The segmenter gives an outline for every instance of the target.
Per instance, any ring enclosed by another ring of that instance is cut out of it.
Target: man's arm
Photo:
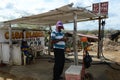
[[[55,36],[56,38],[56,33],[54,32],[52,32],[51,35],[52,42],[53,44],[58,42],[61,41],[66,41],[68,39],[64,37],[60,39],[56,39]]]
[[[61,41],[65,41],[66,43],[67,38],[64,38],[60,39],[56,39],[52,40],[52,42],[53,44],[58,42]]]

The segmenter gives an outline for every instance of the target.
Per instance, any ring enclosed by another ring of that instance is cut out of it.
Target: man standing
[[[62,78],[61,75],[63,71],[65,60],[65,53],[64,55],[65,47],[65,43],[66,39],[64,37],[64,33],[61,31],[64,29],[63,24],[61,21],[58,21],[56,24],[56,30],[51,33],[51,37],[53,46],[54,56],[55,61],[53,71],[53,80],[60,80]]]

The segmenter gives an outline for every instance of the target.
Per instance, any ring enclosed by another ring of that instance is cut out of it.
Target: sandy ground
[[[8,66],[10,65],[5,66],[1,66],[0,69],[0,80],[52,80],[52,75],[53,63],[51,59],[49,58],[38,58],[40,59],[36,59],[35,62],[29,65],[21,66]],[[96,55],[97,55],[96,52],[90,52],[90,56],[91,55],[93,60],[92,64],[90,68],[86,69],[86,73],[89,72],[94,78],[94,80],[120,80],[120,60],[119,55],[120,57],[120,52],[118,51],[110,52],[112,51],[105,51],[104,53],[104,57],[108,59],[104,60],[98,59]],[[73,62],[66,60],[65,66],[63,74],[63,76],[65,75],[64,72],[68,69],[70,65],[74,65],[74,62]],[[81,65],[82,54],[81,52],[77,55],[79,55],[79,64],[77,65]],[[68,56],[66,57],[73,61],[75,60],[71,59],[74,57],[72,56]],[[117,61],[117,65],[116,63]],[[105,61],[107,62],[104,62]]]

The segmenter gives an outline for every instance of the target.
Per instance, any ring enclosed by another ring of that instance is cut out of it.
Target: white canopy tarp
[[[95,14],[91,11],[88,10],[84,8],[79,8],[81,7],[77,8],[73,7],[72,8],[73,4],[69,4],[64,6],[63,6],[59,8],[57,8],[53,10],[49,11],[45,13],[41,13],[41,14],[29,16],[16,19],[7,21],[4,21],[4,23],[13,24],[36,24],[45,26],[48,25],[53,25],[59,20],[60,20],[64,23],[69,23],[73,22],[74,17],[74,13],[77,14],[77,21],[85,21],[98,19],[99,16]],[[106,18],[106,16],[103,16],[103,18]]]

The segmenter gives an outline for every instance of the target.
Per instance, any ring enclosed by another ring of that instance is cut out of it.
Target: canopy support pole
[[[12,38],[12,31],[11,24],[8,25],[9,31],[9,46],[10,50],[9,55],[10,53],[9,64],[13,65],[11,64],[13,64],[13,60],[11,59],[13,59],[12,55],[13,57],[12,51],[13,51]]]
[[[77,34],[76,36],[77,32],[77,15],[78,14],[74,13],[74,26],[73,39],[73,45],[74,55],[74,59],[75,65],[78,65],[78,59],[77,46]]]
[[[101,39],[102,41],[101,36],[101,17],[99,17],[99,25],[98,38],[98,50],[97,57],[100,58],[101,57],[102,49],[102,43]]]
[[[50,55],[51,49],[51,35],[50,35],[52,30],[50,24],[49,26],[49,30],[50,28],[49,33],[49,40],[48,51],[48,55]]]

